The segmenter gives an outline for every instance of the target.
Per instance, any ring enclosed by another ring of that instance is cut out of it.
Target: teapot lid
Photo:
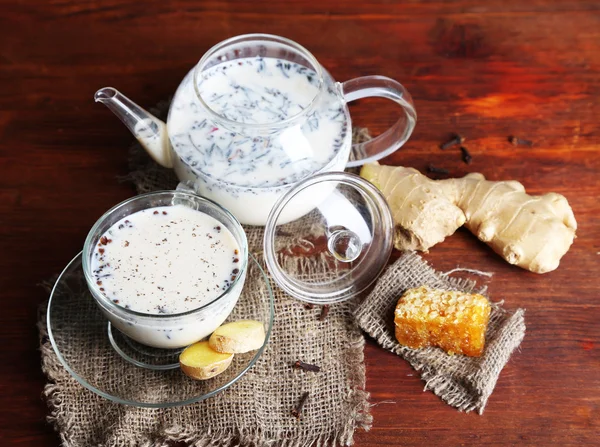
[[[279,199],[271,211],[265,227],[264,250],[267,266],[278,285],[289,294],[303,301],[321,305],[344,301],[362,292],[370,286],[380,274],[386,265],[392,250],[393,240],[393,219],[389,208],[382,194],[370,183],[358,176],[342,172],[331,172],[312,176],[298,183]]]

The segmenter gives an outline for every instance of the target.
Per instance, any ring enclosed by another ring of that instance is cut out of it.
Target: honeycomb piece
[[[490,313],[490,304],[484,296],[477,294],[470,294],[454,291],[431,289],[426,286],[407,290],[398,301],[395,311],[395,336],[400,344],[416,349],[431,346],[438,346],[450,354],[461,354],[477,357],[482,354],[485,341],[485,335]]]

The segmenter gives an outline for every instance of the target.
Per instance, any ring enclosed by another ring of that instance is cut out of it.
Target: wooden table
[[[470,234],[462,230],[425,256],[435,268],[471,267],[494,272],[488,288],[494,300],[504,300],[506,308],[526,307],[527,336],[504,370],[483,416],[459,413],[422,388],[424,384],[406,362],[369,342],[366,349],[367,385],[373,404],[374,425],[370,432],[357,432],[357,445],[591,445],[600,443],[600,224],[600,9],[597,1],[493,0],[483,2],[307,1],[250,2],[112,1],[99,2],[34,0],[26,2],[2,2],[0,20],[0,270],[4,308],[0,315],[0,338],[3,344],[0,368],[0,445],[57,446],[60,439],[45,422],[46,407],[40,395],[45,381],[37,349],[36,308],[48,297],[38,283],[58,272],[81,248],[87,231],[104,210],[133,194],[132,186],[117,179],[127,173],[127,149],[132,135],[104,108],[91,100],[96,89],[111,84],[147,107],[170,95],[186,72],[210,46],[232,35],[259,31],[287,36],[307,46],[338,81],[374,73],[399,79],[412,93],[419,116],[416,130],[407,145],[386,161],[424,169],[430,163],[449,169],[454,176],[477,170],[492,179],[518,179],[533,193],[556,191],[568,197],[579,223],[578,238],[557,271],[539,276],[508,265]],[[376,134],[391,125],[396,108],[381,99],[351,106],[356,125],[367,126]],[[440,151],[437,146],[453,131],[464,135],[474,163],[465,165],[456,150]],[[532,148],[511,146],[506,140],[511,133],[535,141]]]

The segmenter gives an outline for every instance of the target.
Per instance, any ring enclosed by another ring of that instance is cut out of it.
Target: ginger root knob
[[[527,194],[523,185],[516,181],[488,181],[481,173],[471,173],[462,178],[439,180],[432,180],[411,168],[385,166],[377,164],[369,164],[362,167],[361,176],[370,181],[381,190],[390,205],[396,226],[395,247],[400,250],[426,250],[453,233],[463,224],[474,234],[508,262],[536,273],[545,273],[557,268],[562,257],[572,245],[577,227],[573,212],[565,197],[556,193],[549,193],[542,196],[532,196]]]

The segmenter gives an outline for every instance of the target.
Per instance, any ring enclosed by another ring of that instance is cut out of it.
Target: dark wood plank
[[[357,434],[357,445],[595,445],[600,437],[600,282],[597,275],[600,257],[600,175],[600,5],[597,1],[495,0],[487,2],[301,1],[245,2],[123,1],[34,1],[0,3],[0,245],[4,310],[0,316],[0,336],[4,343],[0,377],[0,429],[2,445],[56,446],[60,441],[45,422],[46,408],[40,396],[44,382],[37,351],[36,310],[47,294],[37,284],[56,273],[80,250],[89,227],[103,211],[134,192],[117,178],[127,173],[126,149],[132,138],[114,117],[91,99],[96,88],[111,84],[147,107],[172,94],[182,77],[211,45],[235,34],[260,31],[284,35],[308,47],[337,80],[378,73],[400,79],[412,93],[419,116],[417,130],[405,147],[386,161],[424,169],[430,161],[460,176],[474,169],[493,179],[518,179],[534,194],[552,190],[567,195],[579,223],[578,238],[556,272],[538,276],[508,265],[466,231],[460,231],[425,256],[435,268],[476,267],[496,274],[488,283],[492,298],[505,301],[507,307],[525,307],[528,331],[524,343],[505,368],[483,416],[461,414],[427,392],[417,375],[404,361],[370,343],[366,347],[367,386],[372,395],[374,422],[371,432]],[[368,126],[377,135],[393,122],[395,108],[381,99],[350,105],[356,125]],[[441,152],[437,147],[452,131],[462,133],[474,158],[471,166],[463,164],[457,151]],[[506,140],[511,133],[534,140],[533,148],[512,147]]]

